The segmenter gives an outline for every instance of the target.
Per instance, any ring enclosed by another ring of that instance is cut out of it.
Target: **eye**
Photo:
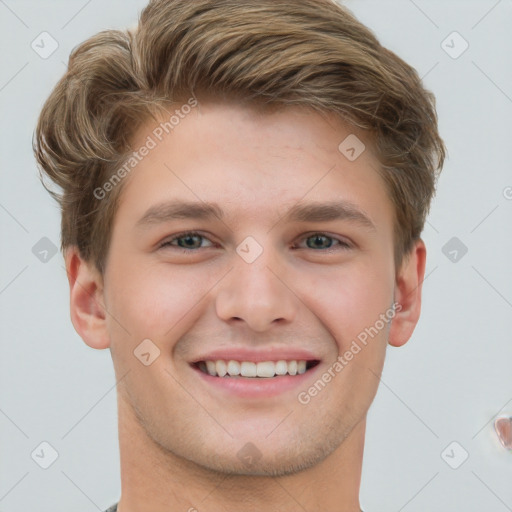
[[[177,249],[181,249],[185,252],[192,252],[202,248],[213,247],[214,245],[209,239],[195,231],[191,231],[178,234],[160,244],[159,248],[172,247]],[[346,250],[352,248],[352,245],[342,239],[330,236],[324,233],[314,233],[300,239],[306,241],[307,249],[322,250],[322,252],[332,252],[337,245],[340,250]],[[208,241],[212,244],[206,247],[201,245],[201,241]],[[312,240],[312,244],[307,242]]]
[[[185,252],[189,251],[193,251],[201,248],[201,240],[208,240],[207,238],[197,232],[184,232],[186,233],[181,233],[171,238],[160,244],[159,248],[170,247],[182,248]],[[173,243],[177,241],[177,245]]]
[[[302,240],[306,240],[307,248],[312,249],[328,249],[324,252],[329,252],[333,249],[335,241],[340,250],[350,249],[352,246],[345,240],[330,236],[324,233],[314,233],[302,238]],[[312,243],[308,243],[311,239]]]

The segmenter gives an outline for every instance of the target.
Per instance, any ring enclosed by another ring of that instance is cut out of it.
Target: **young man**
[[[143,10],[136,31],[101,31],[72,52],[67,72],[46,101],[36,130],[35,152],[42,171],[63,189],[61,194],[48,189],[62,207],[62,244],[70,286],[71,318],[75,329],[91,348],[110,349],[117,380],[122,489],[119,503],[108,510],[122,512],[228,511],[359,512],[359,493],[367,412],[376,394],[388,344],[399,347],[408,341],[419,318],[426,251],[420,236],[446,150],[438,134],[434,100],[413,69],[384,47],[351,14],[331,0],[154,0]]]

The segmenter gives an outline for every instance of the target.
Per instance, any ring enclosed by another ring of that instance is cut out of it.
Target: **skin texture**
[[[419,239],[399,270],[394,268],[393,252],[393,207],[364,134],[357,133],[368,147],[353,163],[337,150],[339,143],[355,130],[333,117],[294,107],[266,114],[234,103],[201,101],[127,176],[115,220],[104,278],[71,247],[65,256],[71,293],[71,319],[76,330],[88,345],[97,349],[110,348],[118,384],[118,404],[122,491],[119,512],[224,511],[307,511],[359,512],[359,492],[367,412],[376,394],[388,344],[400,346],[408,341],[419,318],[426,252],[423,242]],[[234,346],[253,348],[296,347],[311,351],[321,362],[304,386],[270,398],[243,399],[212,388],[200,379],[189,363],[209,350]],[[137,221],[151,205],[170,199],[215,202],[226,212],[222,220],[179,219],[136,228]],[[288,209],[298,203],[334,201],[349,201],[368,216],[375,229],[349,219],[317,222],[289,222],[283,219]],[[400,310],[307,405],[299,402],[297,393],[306,390],[344,354],[360,333],[377,322],[395,301],[400,304]],[[237,254],[236,247],[249,235],[264,249],[261,255],[250,265]],[[133,353],[142,340],[150,338],[161,353],[151,365],[145,367]],[[183,253],[176,240],[167,248],[159,245],[186,230],[196,230],[205,237],[189,240],[190,253]],[[248,466],[236,455],[250,441],[261,455]],[[132,147],[139,148],[157,125],[152,119],[139,128]],[[313,233],[325,233],[316,243]]]

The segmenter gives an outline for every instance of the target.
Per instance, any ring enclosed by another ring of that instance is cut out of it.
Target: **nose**
[[[300,301],[295,294],[287,276],[277,264],[276,260],[267,256],[270,251],[266,250],[251,264],[236,256],[234,267],[221,282],[216,297],[216,311],[219,318],[229,323],[244,322],[252,331],[263,332],[279,323],[287,324],[293,321],[296,317]]]

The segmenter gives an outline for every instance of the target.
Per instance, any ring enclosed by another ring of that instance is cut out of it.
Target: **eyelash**
[[[184,253],[189,253],[196,252],[204,247],[195,248],[194,249],[171,245],[171,243],[182,238],[185,238],[189,236],[197,236],[203,239],[209,240],[207,237],[196,231],[189,231],[187,232],[181,233],[174,236],[170,239],[160,244],[159,249],[163,248],[170,247],[180,250]],[[321,232],[314,232],[302,238],[303,241],[316,236],[323,237],[339,242],[338,246],[340,250],[347,250],[352,248],[352,245],[345,241]],[[327,248],[318,250],[312,249],[316,252],[325,252],[330,253],[337,250],[331,246]]]

